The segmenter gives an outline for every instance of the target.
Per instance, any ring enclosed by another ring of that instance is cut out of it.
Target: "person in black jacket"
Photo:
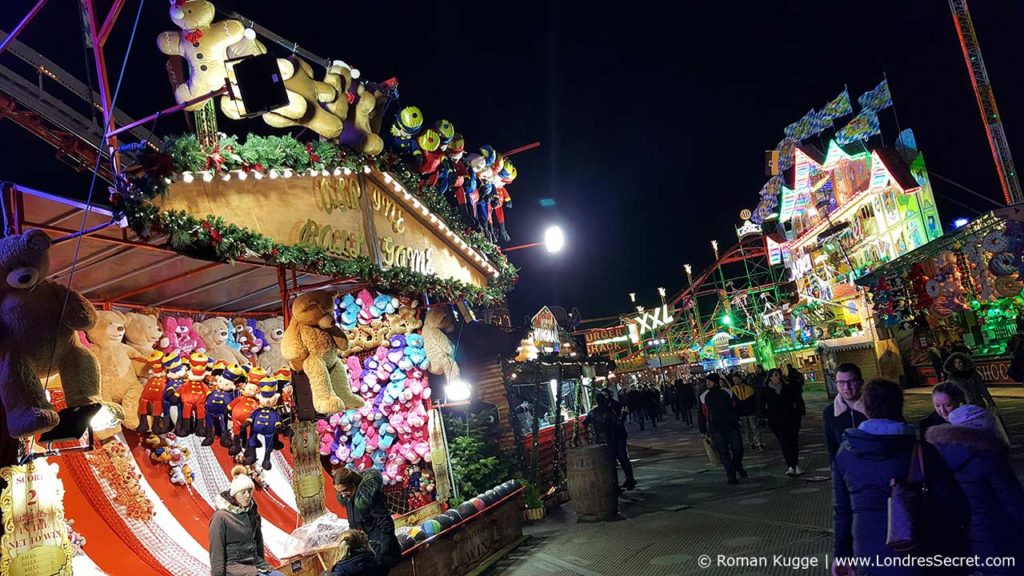
[[[721,380],[718,374],[712,372],[706,376],[707,389],[700,397],[701,410],[698,417],[699,428],[702,434],[709,434],[726,472],[728,483],[734,485],[737,481],[737,474],[745,479],[749,475],[742,465],[743,453],[743,442],[739,427],[733,395],[729,390],[721,387]]]
[[[953,410],[949,415],[950,424],[937,425],[928,431],[927,438],[940,452],[965,494],[970,512],[970,553],[982,558],[983,565],[974,573],[984,576],[1024,575],[1024,491],[1011,466],[1009,448],[1003,441],[996,428],[994,417],[982,408],[968,404]],[[1015,566],[985,567],[984,558],[1015,557]]]
[[[867,419],[856,428],[847,430],[833,466],[834,542],[834,558],[868,558],[870,562],[905,555],[889,548],[886,543],[888,519],[887,509],[892,480],[907,481],[914,469],[912,481],[923,479],[928,495],[926,505],[918,519],[920,530],[916,535],[920,548],[911,554],[916,557],[940,554],[946,557],[965,556],[967,538],[964,529],[969,519],[964,496],[951,472],[934,446],[917,440],[915,428],[903,421],[903,392],[895,382],[877,379],[867,383],[863,393]],[[859,568],[854,573],[850,568],[833,563],[832,575],[867,574],[871,576],[912,576],[934,573],[932,568],[901,565]],[[918,453],[923,471],[917,468]]]
[[[677,396],[684,420],[691,429],[694,424],[692,411],[697,403],[697,397],[692,383],[687,381],[677,380],[676,384],[677,390]]]
[[[384,576],[387,572],[382,569],[375,556],[366,534],[362,530],[350,530],[340,533],[339,540],[340,558],[333,566],[329,572],[325,572],[322,576]]]
[[[364,531],[368,538],[376,559],[380,566],[381,574],[386,576],[390,568],[401,559],[401,548],[397,539],[394,522],[390,511],[386,505],[383,489],[383,479],[380,472],[372,468],[359,472],[343,467],[335,470],[332,475],[334,485],[339,502],[346,507],[347,519],[351,528]]]
[[[754,389],[744,381],[743,375],[734,372],[729,378],[732,384],[731,391],[735,399],[736,410],[742,435],[747,448],[758,451],[764,451],[760,436],[760,432],[754,415],[756,411],[756,398]]]
[[[777,368],[769,371],[767,383],[764,393],[764,408],[769,427],[778,439],[787,468],[787,476],[793,477],[802,475],[803,471],[799,466],[799,433],[801,425],[803,402],[797,385],[783,379],[781,371]]]
[[[822,414],[826,444],[830,463],[834,461],[846,429],[855,428],[866,419],[864,412],[862,390],[864,384],[860,368],[856,364],[847,362],[841,364],[837,367],[836,380],[837,395],[833,402],[825,406]]]
[[[621,420],[609,409],[610,399],[606,393],[598,393],[596,397],[596,406],[587,415],[583,422],[593,443],[606,445],[611,455],[611,464],[614,470],[616,460],[622,468],[625,476],[625,481],[620,488],[627,490],[635,489],[636,483],[629,457],[626,440],[627,434]],[[612,472],[617,476],[617,470]]]
[[[932,398],[934,410],[932,414],[918,422],[919,438],[924,440],[928,431],[931,427],[948,423],[952,412],[966,403],[965,396],[961,388],[950,382],[941,382],[932,389]]]

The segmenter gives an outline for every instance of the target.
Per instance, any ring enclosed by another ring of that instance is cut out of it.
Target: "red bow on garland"
[[[199,29],[191,31],[185,32],[184,37],[187,42],[191,44],[195,44],[199,42],[203,35],[203,31]]]
[[[210,235],[213,245],[215,246],[222,242],[223,239],[221,235],[218,230],[214,229],[212,225],[208,222],[203,222],[202,225],[203,230],[207,231]]]
[[[313,147],[311,143],[307,142],[305,146],[306,151],[309,157],[310,163],[312,165],[319,163],[321,159],[314,151]]]
[[[225,157],[220,152],[220,145],[218,143],[207,157],[205,169],[208,170],[213,166],[216,171],[220,171],[225,160]]]

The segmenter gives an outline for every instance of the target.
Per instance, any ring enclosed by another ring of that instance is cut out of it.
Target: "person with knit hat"
[[[380,473],[372,467],[362,472],[345,467],[334,469],[332,476],[339,503],[345,506],[350,528],[362,530],[366,533],[380,567],[380,574],[386,576],[390,568],[401,559],[401,548],[396,536],[394,522],[390,511],[387,507],[383,490],[383,479]]]
[[[211,576],[284,576],[281,572],[272,569],[265,559],[265,551],[261,527],[262,521],[256,504],[253,500],[254,483],[247,474],[244,466],[235,466],[232,470],[233,479],[228,490],[220,494],[217,501],[217,508],[210,522],[210,554]]]
[[[974,574],[989,575],[1024,575],[1024,554],[1020,545],[1024,540],[1024,489],[1014,473],[1011,463],[1009,447],[1000,434],[995,418],[987,409],[971,404],[965,404],[949,413],[949,423],[931,427],[926,434],[926,439],[937,448],[965,494],[970,512],[969,534],[972,554],[982,557],[982,567]],[[1015,557],[1015,566],[995,568],[985,566],[985,558]]]

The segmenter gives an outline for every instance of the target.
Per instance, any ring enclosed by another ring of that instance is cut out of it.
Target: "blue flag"
[[[840,145],[845,145],[858,140],[864,140],[874,135],[880,134],[880,124],[877,116],[873,110],[869,109],[863,110],[848,124],[836,133],[835,138],[836,142]]]
[[[829,102],[823,110],[823,114],[834,120],[835,119],[853,113],[853,111],[849,96],[848,89],[844,88],[843,92],[839,94],[836,98]]]
[[[888,87],[887,80],[884,80],[873,89],[861,95],[858,100],[862,110],[871,110],[876,112],[892,105],[891,95]]]
[[[833,126],[833,118],[829,116],[826,109],[823,109],[819,111],[812,111],[810,114],[810,120],[812,128],[812,134],[818,134]]]

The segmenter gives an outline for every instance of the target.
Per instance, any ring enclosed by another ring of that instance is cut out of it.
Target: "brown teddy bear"
[[[224,86],[227,73],[224,62],[227,58],[227,48],[243,40],[245,28],[238,20],[226,20],[214,23],[215,7],[208,0],[190,0],[182,2],[171,2],[170,19],[182,30],[162,32],[157,38],[158,50],[169,56],[181,56],[188,62],[190,71],[188,81],[178,86],[175,91],[176,101],[180,104],[218,90]],[[206,105],[204,101],[187,106],[186,110],[194,111]]]
[[[264,351],[259,356],[259,365],[269,371],[276,370],[287,366],[287,362],[281,352],[281,343],[283,339],[285,329],[284,324],[284,320],[282,316],[273,317],[261,320],[256,323],[256,328],[263,332],[266,339]]]
[[[49,272],[49,255],[50,239],[42,230],[30,230],[22,234],[11,235],[0,240],[0,273],[6,282],[0,287],[0,339],[3,358],[0,362],[0,399],[5,409],[9,434],[15,438],[27,438],[54,428],[60,419],[48,401],[40,379],[59,374],[68,407],[73,407],[99,403],[101,399],[99,368],[96,359],[80,342],[76,330],[90,330],[96,325],[96,312],[92,304],[79,293],[46,279]]]
[[[124,332],[124,342],[134,350],[133,359],[133,367],[137,376],[143,378],[148,375],[148,366],[146,359],[155,348],[163,335],[163,329],[159,321],[159,312],[154,309],[144,309],[138,312],[131,312],[125,313]]]
[[[353,393],[349,384],[346,365],[339,358],[339,352],[348,348],[348,342],[341,328],[336,325],[333,315],[334,293],[319,290],[302,294],[293,301],[291,322],[285,331],[282,343],[282,354],[293,370],[305,372],[309,382],[309,390],[315,410],[321,414],[331,414],[348,409],[356,409],[364,405],[363,399]],[[299,396],[306,392],[300,387],[294,392]]]
[[[409,305],[403,305],[399,307],[397,314],[389,316],[389,326],[387,336],[389,338],[397,334],[408,334],[417,331],[422,325],[422,321],[420,320],[416,300]]]
[[[194,327],[206,345],[206,355],[217,360],[221,360],[229,364],[236,363],[241,365],[248,363],[248,359],[237,350],[227,344],[232,327],[227,319],[220,317],[212,317],[200,322],[195,323]]]
[[[379,121],[375,128],[371,122],[381,111],[387,94],[368,91],[363,84],[353,81],[359,72],[341,61],[336,61],[326,70],[324,82],[337,90],[337,97],[332,101],[325,103],[325,108],[341,119],[344,123],[341,139],[342,143],[368,155],[378,155],[383,149],[383,139],[376,133],[379,129]],[[353,102],[355,106],[354,110],[350,107]],[[351,93],[352,103],[348,98]]]
[[[443,307],[437,307],[428,310],[425,316],[422,334],[424,341],[424,347],[429,363],[429,373],[437,375],[445,375],[448,381],[453,381],[458,379],[460,372],[459,367],[454,358],[454,347],[445,333],[450,332],[455,328],[449,310]]]
[[[142,387],[132,366],[132,358],[139,356],[134,348],[124,343],[127,319],[124,314],[116,311],[97,310],[97,321],[94,327],[86,331],[86,335],[92,346],[91,351],[99,363],[102,395],[104,401],[122,407],[122,414],[114,414],[132,429],[138,426],[137,406]]]

